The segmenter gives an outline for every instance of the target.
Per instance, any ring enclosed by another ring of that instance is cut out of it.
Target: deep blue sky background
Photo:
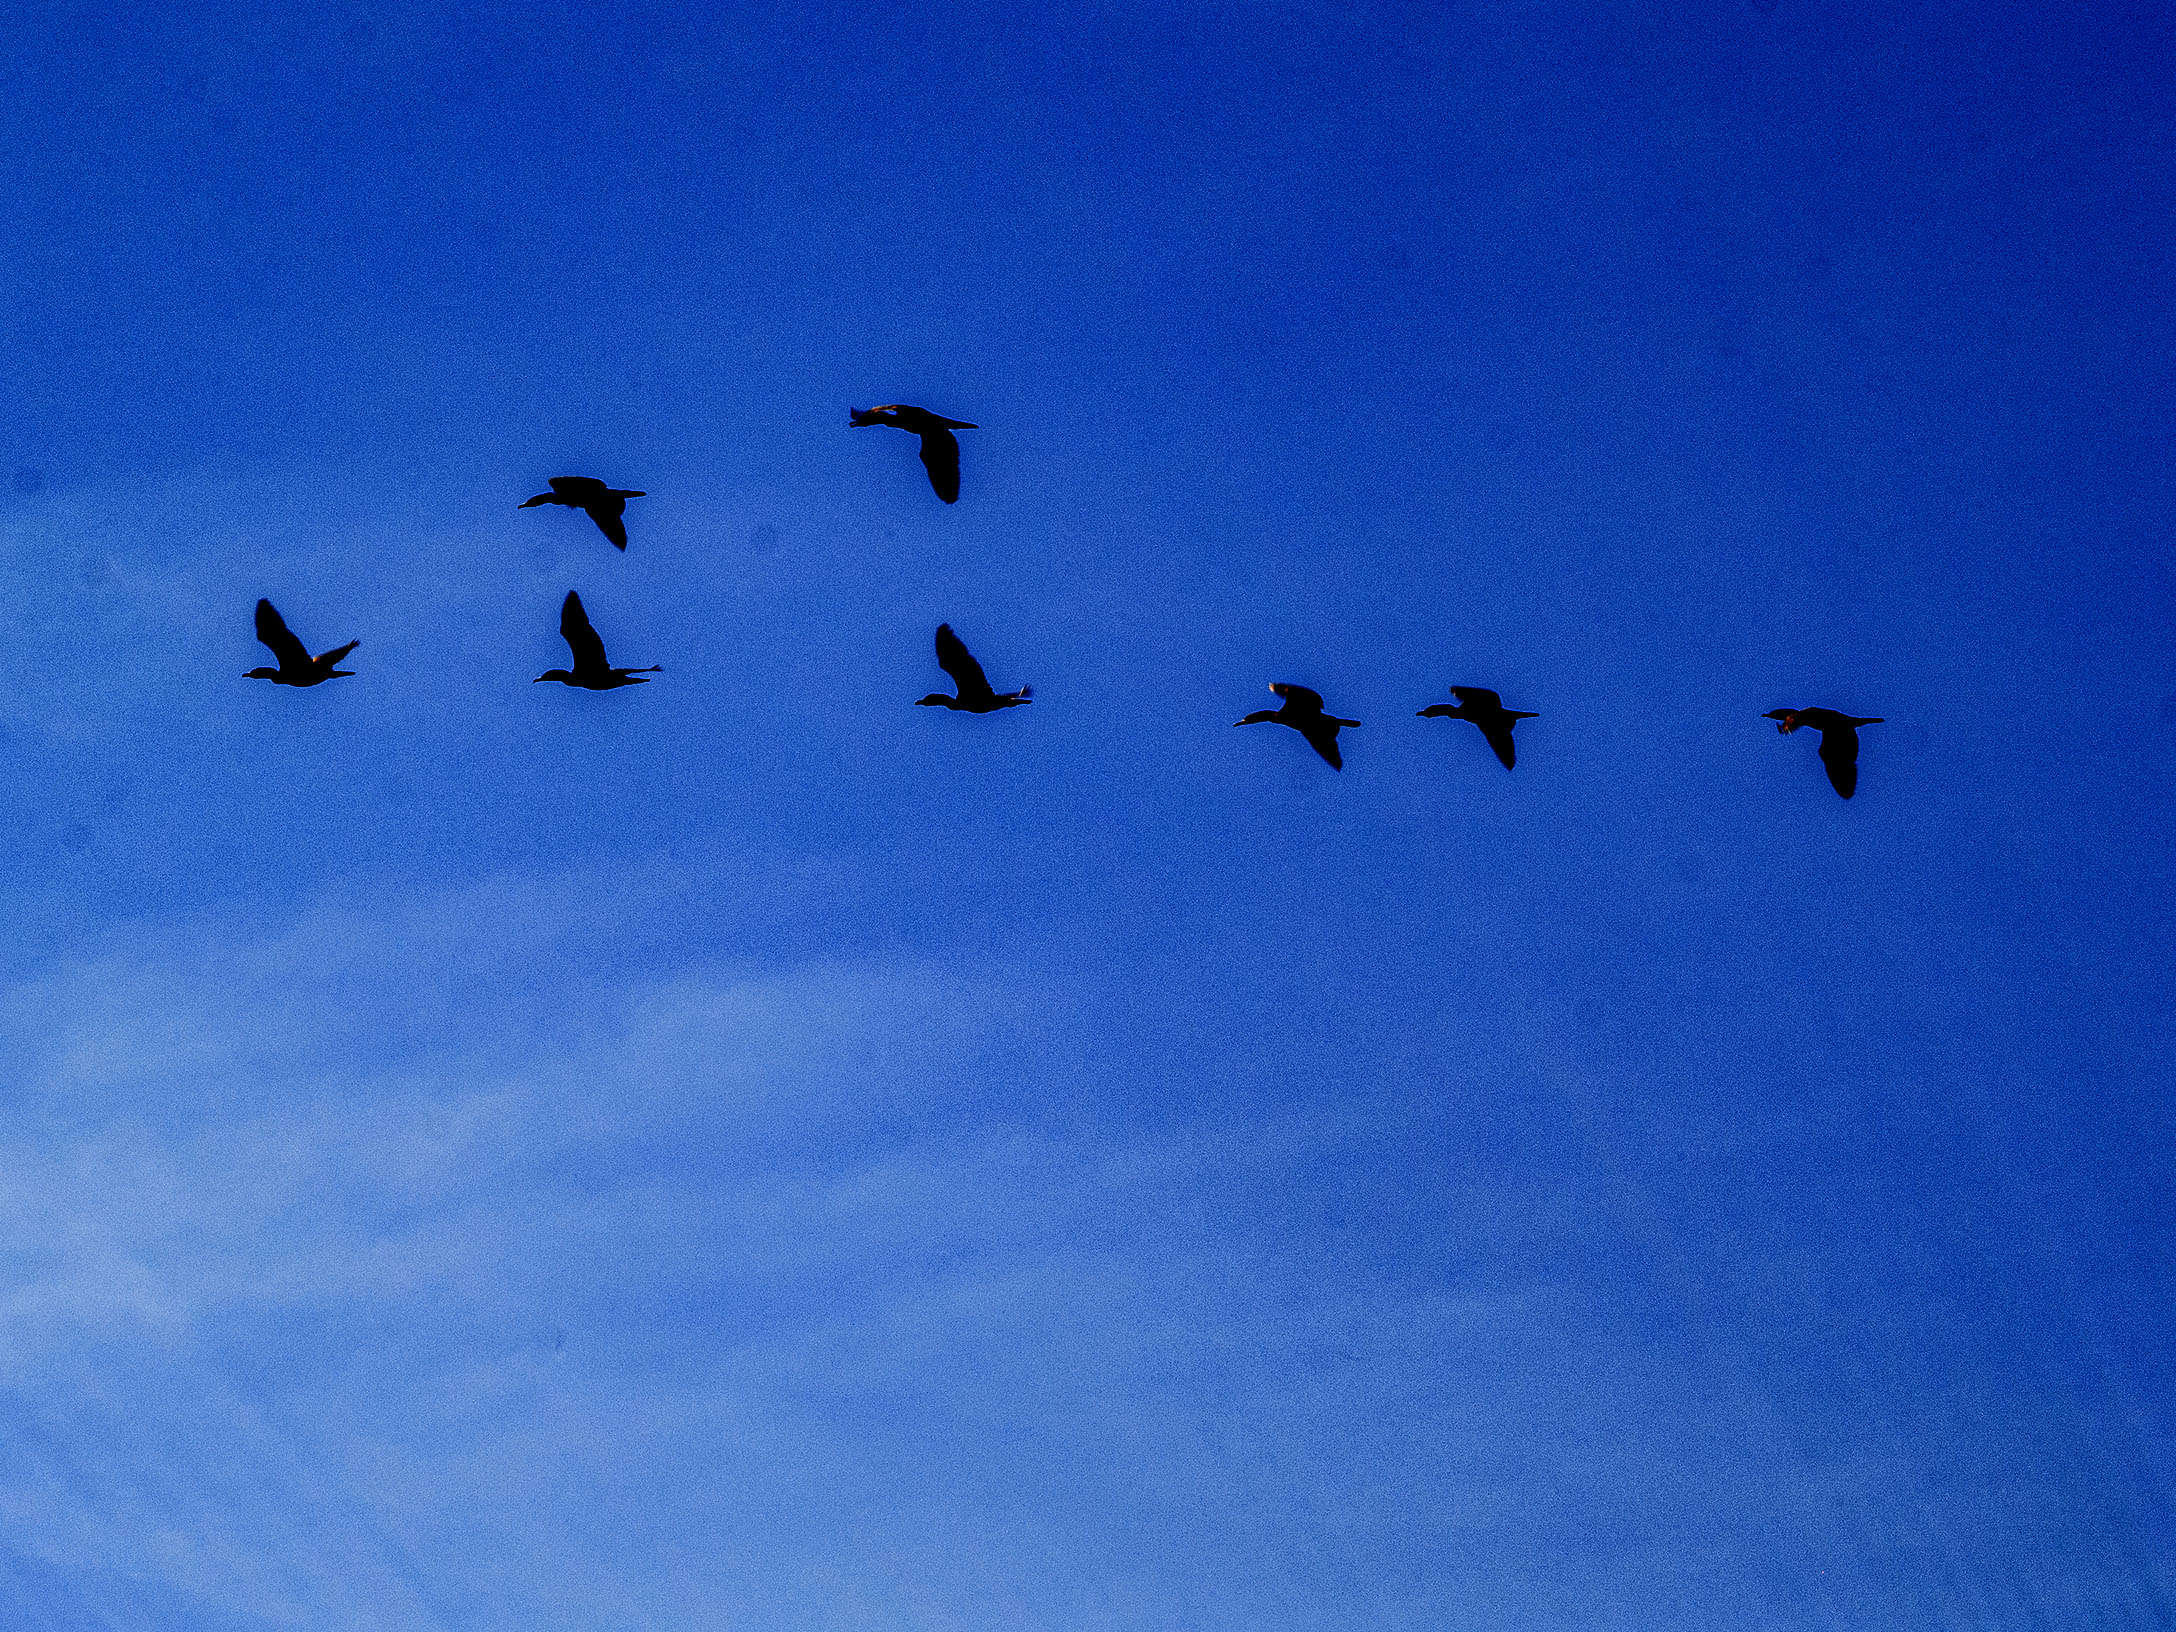
[[[1707,4],[681,8],[22,7],[0,26],[0,568],[14,632],[0,652],[0,1622],[87,1629],[1843,1628],[2176,1626],[2176,1215],[2171,1212],[2172,448],[2176,27],[2164,5]],[[261,593],[318,649],[360,636],[356,680],[302,693],[242,681]],[[621,662],[666,666],[638,693],[535,688],[572,586]],[[941,619],[1036,706],[983,720],[918,709]],[[845,427],[872,400],[971,418],[959,506],[935,501],[904,435]],[[1877,715],[1852,804],[1760,712],[1806,702]],[[1280,678],[1365,721],[1334,775],[1287,732],[1228,730]],[[1508,777],[1469,728],[1410,717],[1457,681],[1539,711]],[[514,505],[562,471],[641,488],[623,558],[580,516]]]

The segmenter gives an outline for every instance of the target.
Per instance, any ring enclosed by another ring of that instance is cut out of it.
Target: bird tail
[[[1539,717],[1538,713],[1528,711],[1506,710],[1506,714],[1513,719],[1521,719]]]
[[[1855,726],[1859,726],[1872,723],[1886,723],[1882,717],[1854,717],[1851,723]]]

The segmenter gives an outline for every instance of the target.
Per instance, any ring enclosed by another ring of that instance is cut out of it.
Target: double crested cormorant
[[[315,685],[331,678],[352,676],[353,671],[340,670],[335,666],[360,643],[354,640],[314,658],[286,626],[279,613],[266,598],[258,600],[255,611],[256,638],[276,655],[279,667],[259,667],[248,671],[245,677],[269,679],[279,684],[302,687]]]
[[[935,645],[938,664],[955,682],[957,696],[934,692],[917,700],[917,706],[937,706],[952,710],[983,714],[1032,702],[1031,688],[1023,687],[1016,692],[1000,694],[994,692],[982,668],[948,624],[941,624],[936,631]]]
[[[1847,800],[1854,795],[1858,780],[1857,761],[1859,750],[1857,727],[1873,723],[1885,723],[1881,717],[1854,717],[1826,708],[1773,709],[1762,717],[1777,721],[1778,732],[1788,735],[1802,728],[1813,728],[1822,736],[1818,754],[1837,793]]]
[[[1326,715],[1321,695],[1305,687],[1275,681],[1269,689],[1284,700],[1277,711],[1256,711],[1235,722],[1235,726],[1275,722],[1297,730],[1331,767],[1342,770],[1342,761],[1337,739],[1340,728],[1357,726],[1362,722]]]
[[[952,420],[912,405],[880,405],[867,410],[850,409],[850,424],[854,427],[889,425],[912,432],[920,438],[920,456],[936,494],[948,504],[957,502],[960,484],[959,447],[952,431],[964,428],[979,428],[972,423]]]
[[[1518,720],[1537,717],[1536,713],[1504,709],[1498,692],[1487,688],[1454,686],[1450,689],[1459,706],[1436,704],[1418,711],[1417,717],[1463,719],[1475,724],[1507,770],[1515,765],[1514,725]]]
[[[623,518],[626,499],[648,495],[640,490],[609,489],[601,480],[591,477],[554,477],[549,479],[551,492],[534,496],[524,501],[521,509],[543,505],[559,505],[583,510],[615,546],[624,551],[628,541]]]
[[[648,682],[636,677],[661,671],[657,665],[644,668],[615,668],[608,664],[604,646],[589,620],[577,592],[569,591],[563,603],[559,628],[574,657],[574,670],[552,669],[537,677],[537,683],[548,680],[597,691]]]

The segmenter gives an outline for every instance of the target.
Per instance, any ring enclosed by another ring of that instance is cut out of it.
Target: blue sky
[[[1019,8],[49,8],[0,20],[0,576],[16,632],[1,654],[0,1620],[59,1632],[767,1628],[1891,1628],[2176,1625],[2176,1227],[2169,1203],[2171,722],[2172,29],[2155,7],[1534,4]],[[260,594],[317,650],[357,638],[356,679],[301,693],[245,681]],[[619,663],[664,665],[654,685],[602,696],[537,686],[572,587]],[[846,428],[847,407],[898,400],[969,420],[958,506],[931,495],[906,435]],[[1851,804],[1760,714],[1812,702],[1875,715]],[[940,620],[1035,706],[980,720],[920,709]],[[1287,732],[1229,730],[1279,679],[1360,720],[1337,775]],[[1536,711],[1508,776],[1469,727],[1411,718],[1459,682]],[[623,558],[579,514],[514,507],[562,472],[640,489]]]

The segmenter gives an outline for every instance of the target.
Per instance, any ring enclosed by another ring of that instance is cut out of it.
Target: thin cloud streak
[[[1288,1124],[1234,1139],[1185,1128],[1088,1140],[958,1103],[958,1081],[1019,1045],[1048,1072],[1070,1071],[1064,1020],[999,972],[862,962],[569,987],[548,1035],[523,1036],[538,993],[518,977],[531,949],[584,933],[579,892],[507,884],[380,911],[326,910],[263,938],[142,925],[128,951],[74,965],[2,997],[26,1135],[0,1157],[0,1226],[14,1243],[0,1300],[0,1383],[43,1432],[42,1473],[16,1482],[0,1519],[8,1548],[80,1585],[86,1605],[146,1582],[205,1623],[405,1628],[609,1624],[635,1602],[660,1626],[754,1613],[813,1626],[853,1601],[898,1626],[982,1623],[978,1596],[1007,1581],[1026,1621],[1126,1622],[1095,1562],[1108,1545],[1131,1546],[1213,1625],[1241,1620],[1308,1586],[1274,1558],[1270,1511],[1321,1480],[1394,1372],[1457,1332],[1477,1359],[1483,1331],[1532,1322],[1560,1293],[1423,1291],[1392,1318],[1365,1285],[1327,1299],[1256,1221],[1203,1226],[1197,1196],[1275,1187],[1327,1131]],[[1371,1510],[1437,1501],[1348,1467],[1329,1485]],[[1219,1558],[1234,1545],[1270,1573],[1237,1600]],[[1453,1440],[1494,1432],[1412,1399]],[[849,1565],[825,1541],[842,1525],[871,1542]],[[1060,1537],[1089,1518],[1104,1539],[1081,1558]],[[352,1047],[358,1027],[399,1041],[364,1064]],[[613,1490],[676,1488],[668,1515]],[[928,1578],[922,1609],[896,1597],[900,1570]],[[948,1534],[941,1568],[922,1549]]]

